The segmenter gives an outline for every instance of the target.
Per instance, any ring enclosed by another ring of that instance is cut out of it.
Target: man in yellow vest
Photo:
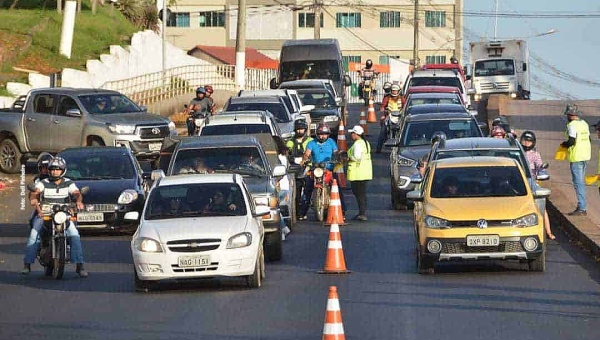
[[[600,139],[600,121],[594,125],[592,126],[595,128],[596,134],[598,139]],[[595,175],[600,176],[600,149],[599,152],[598,163],[597,174]],[[597,182],[599,193],[600,195],[600,177],[598,177]]]
[[[587,123],[581,118],[581,114],[576,105],[567,105],[565,113],[568,119],[565,135],[566,141],[562,142],[562,146],[567,148],[567,159],[570,163],[572,179],[578,202],[576,209],[567,214],[571,216],[582,216],[587,215],[587,210],[586,191],[584,179],[586,171],[587,161],[591,160],[591,145],[589,127]]]
[[[347,177],[351,184],[352,191],[357,201],[359,213],[352,219],[363,221],[367,220],[366,214],[367,200],[367,185],[368,181],[372,180],[372,170],[371,147],[368,141],[363,138],[364,130],[361,126],[356,125],[349,131],[354,142],[348,151],[348,162]]]
[[[382,101],[380,108],[381,115],[380,120],[380,124],[381,128],[378,140],[376,149],[376,153],[380,154],[384,142],[387,137],[388,129],[388,124],[389,116],[391,111],[397,111],[401,110],[402,106],[400,94],[400,86],[397,84],[392,84],[390,94],[385,96]]]

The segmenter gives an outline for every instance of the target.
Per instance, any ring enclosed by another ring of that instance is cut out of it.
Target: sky
[[[530,56],[531,83],[532,99],[600,99],[600,86],[582,83],[582,81],[600,82],[600,17],[586,18],[519,18],[503,17],[499,15],[497,21],[497,35],[498,39],[523,38],[528,41]],[[600,14],[600,0],[498,0],[498,13],[503,14],[509,13],[530,15],[549,14]],[[494,38],[494,17],[477,17],[465,16],[464,21],[463,47],[468,50],[468,42],[483,37]],[[493,13],[495,8],[495,0],[464,0],[464,11],[468,13],[478,11]],[[583,79],[575,81],[566,80],[547,74],[556,72],[551,68]],[[543,36],[531,37],[554,29],[555,33]]]

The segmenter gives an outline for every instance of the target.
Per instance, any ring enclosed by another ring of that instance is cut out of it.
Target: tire
[[[51,265],[49,265],[44,267],[44,272],[45,276],[48,276],[49,277],[53,275],[53,266]]]
[[[138,292],[149,292],[152,290],[156,288],[156,283],[151,281],[143,280],[140,279],[134,265],[134,281],[135,291]]]
[[[56,252],[59,256],[53,260],[53,269],[52,274],[53,278],[58,280],[62,278],[64,274],[65,264],[66,259],[65,254],[66,250],[65,248],[66,244],[66,240],[64,237],[60,237],[55,240]]]
[[[364,103],[367,108],[369,105],[369,98],[364,98]]]
[[[265,241],[264,250],[268,259],[271,261],[277,261],[281,260],[282,256],[282,239],[280,230],[279,231],[271,232],[265,234]]]
[[[546,244],[545,241],[542,247],[542,254],[537,258],[530,261],[529,261],[528,265],[529,267],[529,271],[544,272],[545,272],[546,268]]]
[[[324,206],[323,195],[322,193],[323,189],[321,188],[317,188],[314,192],[313,202],[313,206],[315,213],[315,219],[320,222],[324,221],[325,215],[325,210]]]
[[[265,258],[264,252],[261,246],[261,250],[260,255],[261,259],[260,260],[262,265],[261,270],[261,278],[263,281],[266,277],[266,273]]]
[[[90,143],[90,146],[105,146],[105,144],[101,139],[97,138],[93,138]]]
[[[404,207],[398,199],[393,189],[393,185],[391,182],[390,187],[391,200],[392,208],[395,210],[402,210]]]
[[[423,259],[422,255],[421,254],[421,248],[422,247],[418,246],[416,252],[417,250],[417,268],[418,274],[430,275],[435,273],[435,267],[433,261]]]
[[[257,288],[261,287],[262,283],[262,275],[264,264],[263,260],[261,262],[262,257],[260,253],[261,252],[259,249],[259,253],[255,264],[255,268],[253,274],[247,276],[246,279],[249,288]]]
[[[15,140],[9,139],[5,139],[0,142],[0,170],[5,173],[10,174],[20,173],[21,169],[22,157],[23,156]]]

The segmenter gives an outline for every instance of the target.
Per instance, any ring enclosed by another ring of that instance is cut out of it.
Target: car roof
[[[408,123],[409,122],[425,121],[432,120],[439,120],[462,119],[471,119],[473,118],[470,113],[466,112],[438,112],[436,113],[428,113],[412,115],[408,115],[406,119]]]
[[[325,88],[304,88],[300,89],[296,89],[299,94],[310,93],[323,93],[332,94],[330,93],[332,92]]]
[[[459,76],[455,70],[451,69],[429,69],[425,70],[416,70],[412,73],[412,77],[457,77]]]
[[[406,109],[406,113],[409,114],[419,113],[420,114],[435,113],[442,112],[446,113],[455,112],[468,112],[466,108],[461,104],[421,104],[417,105],[410,106]]]
[[[227,173],[219,173],[217,174],[193,174],[175,175],[163,177],[158,183],[157,186],[162,186],[175,185],[186,184],[217,183],[239,183],[243,181],[243,177],[239,174]]]
[[[87,146],[85,147],[76,147],[66,148],[62,150],[58,153],[59,155],[66,154],[75,154],[75,155],[79,154],[86,155],[84,154],[96,153],[96,154],[100,153],[120,155],[125,154],[131,154],[131,150],[125,147],[105,146]]]
[[[409,96],[410,99],[421,98],[454,98],[458,97],[455,95],[460,95],[461,94],[457,91],[458,92],[451,92],[453,93],[445,92],[425,92],[419,93],[421,92],[415,93],[410,93]]]
[[[242,90],[238,93],[238,97],[251,97],[272,96],[287,96],[291,93],[293,93],[297,90],[291,89],[268,89],[266,90]]]
[[[514,138],[510,139],[503,138],[503,139],[487,137],[466,137],[468,138],[448,139],[443,142],[439,144],[438,149],[450,150],[483,149],[519,149],[517,142]]]
[[[54,87],[52,88],[39,88],[32,90],[32,93],[36,93],[40,92],[51,93],[66,94],[78,96],[76,95],[91,95],[104,94],[119,95],[123,94],[117,91],[101,89],[91,88],[82,88],[60,87]]]
[[[267,117],[274,119],[271,113],[267,111],[226,111],[216,115],[208,117],[206,121],[206,125],[222,125],[226,124],[230,125],[239,124],[268,124],[266,120]]]
[[[473,157],[460,157],[450,158],[439,160],[434,161],[436,168],[450,168],[463,167],[486,166],[514,166],[519,167],[518,162],[514,159],[506,157],[478,156]]]
[[[251,96],[235,97],[231,97],[230,99],[230,103],[232,104],[243,103],[279,103],[285,106],[285,105],[281,100],[279,95],[261,95],[259,96]]]
[[[262,146],[255,135],[216,135],[214,136],[207,136],[183,138],[179,141],[178,149],[194,149],[204,147],[239,147]]]
[[[407,94],[418,93],[424,93],[422,92],[429,93],[460,93],[460,89],[458,87],[450,86],[412,86],[408,89]]]

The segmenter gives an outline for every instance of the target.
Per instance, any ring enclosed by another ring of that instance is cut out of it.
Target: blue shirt
[[[309,142],[306,148],[307,150],[311,150],[311,161],[314,163],[326,162],[331,160],[334,152],[338,150],[337,143],[330,138],[328,138],[324,143],[320,143],[316,138]],[[331,163],[327,165],[327,170],[333,170],[334,165]]]

